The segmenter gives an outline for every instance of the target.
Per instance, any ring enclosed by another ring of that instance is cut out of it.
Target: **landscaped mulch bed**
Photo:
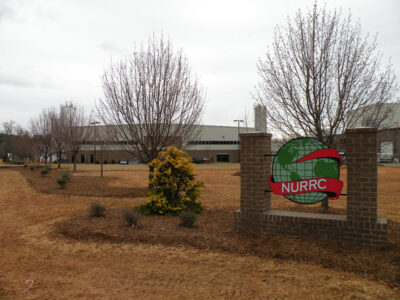
[[[330,242],[268,234],[260,234],[240,231],[233,226],[233,212],[228,209],[213,209],[206,209],[198,218],[195,228],[187,228],[180,225],[179,217],[149,216],[142,217],[139,228],[133,228],[126,226],[122,217],[122,209],[108,209],[104,217],[97,218],[85,216],[78,216],[56,223],[52,238],[60,238],[60,234],[68,238],[81,241],[116,243],[135,243],[158,244],[226,252],[241,255],[247,255],[265,258],[272,258],[319,265],[325,268],[357,273],[375,281],[382,281],[393,287],[400,287],[400,224],[389,220],[389,246],[379,248],[358,246],[350,244]]]
[[[59,194],[75,196],[96,197],[128,197],[132,198],[139,197],[143,197],[147,193],[148,189],[142,186],[137,186],[135,187],[133,182],[131,187],[121,186],[111,186],[110,183],[117,179],[110,176],[104,177],[96,176],[71,176],[70,180],[67,183],[65,188],[61,188],[57,183],[57,179],[62,173],[66,171],[65,169],[57,169],[53,168],[49,173],[44,176],[40,174],[41,167],[32,171],[28,168],[22,168],[17,170],[23,175],[33,188],[42,193],[51,194]],[[80,172],[80,174],[84,174],[84,172]]]

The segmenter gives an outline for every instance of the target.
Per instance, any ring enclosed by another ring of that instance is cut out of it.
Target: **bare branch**
[[[172,144],[185,145],[186,140],[195,129],[195,125],[199,124],[201,118],[205,97],[203,89],[199,85],[198,80],[191,72],[186,58],[181,51],[174,52],[171,43],[162,38],[158,39],[153,35],[148,41],[147,47],[143,46],[126,59],[111,65],[103,74],[103,86],[105,99],[100,101],[97,106],[97,114],[109,136],[115,141],[128,141],[121,144],[122,148],[143,162],[148,163],[156,157],[159,151]]]
[[[284,137],[305,136],[312,136],[331,144],[334,136],[341,133],[350,124],[354,124],[358,118],[365,118],[364,123],[378,126],[386,116],[382,111],[383,104],[392,101],[398,89],[391,63],[382,71],[381,66],[381,54],[377,49],[376,37],[363,36],[359,22],[353,22],[350,14],[343,19],[341,11],[328,11],[325,7],[321,9],[315,3],[314,8],[303,13],[299,11],[293,19],[289,18],[285,28],[277,27],[272,48],[267,51],[265,59],[258,62],[258,72],[261,78],[255,98],[266,107],[271,129],[280,132]],[[354,114],[350,112],[368,107],[368,114]]]

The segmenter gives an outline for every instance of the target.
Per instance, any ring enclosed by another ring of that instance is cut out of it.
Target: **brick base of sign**
[[[252,229],[264,233],[281,234],[302,237],[308,237],[317,239],[352,243],[360,245],[373,246],[383,246],[387,244],[387,220],[379,217],[376,222],[355,221],[345,215],[336,215],[296,212],[288,211],[270,210],[259,218],[260,222],[256,228],[253,223],[250,228],[246,218],[242,218],[240,210],[235,212],[235,226],[241,229]]]
[[[235,212],[235,224],[238,228],[266,233],[283,234],[327,240],[346,242],[362,245],[379,246],[387,244],[387,219],[378,218],[377,211],[377,169],[377,128],[360,128],[346,130],[345,141],[347,165],[347,215],[333,215],[271,210],[271,196],[268,181],[271,171],[271,156],[267,155],[271,153],[271,134],[257,132],[241,134],[241,209]]]

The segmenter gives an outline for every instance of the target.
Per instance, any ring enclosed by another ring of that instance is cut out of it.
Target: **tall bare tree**
[[[262,80],[258,86],[256,98],[267,107],[268,123],[271,130],[275,130],[287,137],[304,136],[311,136],[332,144],[334,136],[343,132],[347,125],[356,123],[358,118],[363,118],[363,124],[377,126],[387,116],[382,111],[385,102],[393,101],[398,88],[394,72],[390,63],[381,69],[381,54],[377,49],[376,37],[363,36],[359,22],[353,22],[351,14],[343,17],[341,11],[328,11],[325,7],[320,9],[315,2],[314,8],[303,12],[299,10],[294,18],[289,18],[287,27],[276,27],[275,37],[271,48],[267,50],[266,57],[258,62],[258,72]],[[365,113],[351,113],[368,107]]]
[[[103,74],[103,85],[105,98],[98,103],[97,110],[98,118],[105,124],[105,128],[112,139],[120,141],[123,149],[141,161],[147,163],[154,159],[159,151],[169,145],[185,143],[185,140],[195,131],[195,125],[199,123],[202,113],[205,98],[203,90],[200,86],[197,77],[193,75],[187,61],[181,50],[175,52],[170,41],[162,37],[158,39],[153,35],[148,41],[147,48],[143,45],[128,58],[110,66]]]
[[[3,129],[3,133],[7,135],[17,134],[16,133],[16,127],[18,126],[15,121],[11,120],[10,121],[2,123]]]
[[[54,114],[54,110],[48,109],[41,112],[37,118],[31,120],[30,129],[33,140],[34,151],[40,156],[38,157],[43,157],[46,165],[49,158],[51,161],[51,155],[53,146],[52,127],[52,117]]]
[[[64,129],[65,135],[65,149],[71,153],[74,158],[73,166],[73,170],[75,173],[77,166],[77,158],[80,151],[86,139],[90,136],[89,117],[85,112],[84,108],[73,104],[69,103],[63,106],[67,108],[62,113],[63,122],[65,127]]]
[[[377,49],[376,37],[363,36],[359,22],[353,22],[351,15],[343,17],[341,11],[329,11],[325,8],[319,8],[316,1],[314,7],[305,12],[299,11],[294,18],[288,18],[287,27],[276,27],[275,37],[271,48],[267,50],[266,57],[258,62],[258,72],[262,80],[258,86],[256,97],[260,103],[266,106],[269,129],[279,132],[285,137],[310,136],[324,141],[332,146],[334,137],[342,132],[350,124],[356,124],[359,118],[363,118],[362,124],[370,126],[378,126],[387,115],[383,110],[385,104],[393,99],[398,89],[391,63],[381,69],[381,54]],[[328,200],[323,200],[323,210],[328,210]],[[361,111],[365,113],[354,113]]]
[[[24,159],[30,157],[32,153],[32,140],[30,136],[28,131],[23,128],[22,126],[11,120],[11,121],[3,123],[3,130],[0,134],[0,153],[2,157],[7,156],[8,153],[12,153],[13,159]]]
[[[54,149],[54,153],[56,154],[58,167],[59,169],[61,166],[61,162],[65,153],[66,148],[67,144],[68,133],[67,128],[67,117],[69,108],[65,105],[61,105],[58,110],[52,110],[51,119],[51,123],[52,141]]]

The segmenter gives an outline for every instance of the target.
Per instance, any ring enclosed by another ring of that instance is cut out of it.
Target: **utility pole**
[[[90,123],[90,125],[94,125],[93,128],[93,142],[94,154],[94,158],[93,162],[95,165],[96,161],[96,146],[95,142],[96,138],[96,125],[100,123],[101,122],[95,121],[94,121]]]
[[[238,123],[238,159],[240,163],[240,123],[243,122],[244,122],[244,120],[240,120],[238,119],[233,121]]]

